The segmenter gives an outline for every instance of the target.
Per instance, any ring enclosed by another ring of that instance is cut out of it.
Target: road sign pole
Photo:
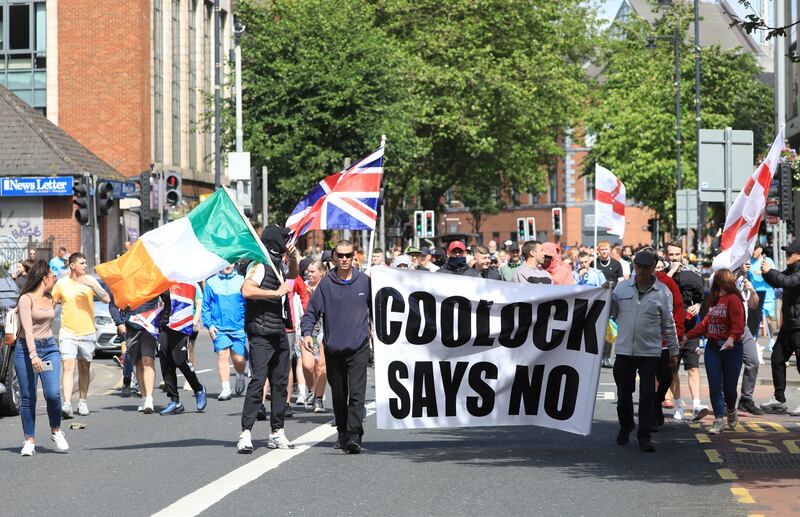
[[[726,220],[731,203],[732,175],[733,166],[732,147],[732,128],[728,127],[724,129],[724,197]]]

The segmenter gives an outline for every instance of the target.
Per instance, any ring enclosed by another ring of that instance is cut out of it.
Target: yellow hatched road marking
[[[733,495],[737,497],[737,501],[740,503],[749,504],[754,504],[755,500],[751,496],[746,488],[738,487],[730,489]]]
[[[726,469],[717,469],[717,471],[720,476],[723,480],[737,480],[738,476],[730,469],[724,468]]]
[[[748,514],[748,517],[765,517],[765,515],[763,514]]]
[[[705,454],[707,455],[708,459],[711,463],[722,463],[723,461],[719,451],[711,449],[707,449],[709,450],[704,450]]]
[[[697,423],[693,423],[689,424],[689,426],[690,428],[699,429],[701,428],[701,424]]]
[[[699,443],[711,443],[711,439],[708,435],[699,433],[700,434],[695,434],[695,436]]]

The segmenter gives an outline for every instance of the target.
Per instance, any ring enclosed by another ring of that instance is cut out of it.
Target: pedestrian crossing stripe
[[[730,489],[733,495],[737,498],[737,502],[745,504],[754,504],[755,500],[751,496],[746,488],[738,487],[734,487]]]
[[[704,450],[705,453],[711,463],[722,463],[723,461],[719,451],[712,449],[711,449]]]

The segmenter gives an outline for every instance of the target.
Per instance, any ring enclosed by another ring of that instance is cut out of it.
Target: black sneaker
[[[621,429],[618,434],[616,440],[617,445],[623,446],[628,444],[629,440],[629,435],[630,431],[625,430]]]
[[[284,418],[292,418],[294,417],[294,413],[291,404],[287,404],[286,407],[284,414]]]
[[[262,404],[257,414],[256,419],[259,421],[266,421],[267,419],[267,412],[265,406]]]
[[[336,443],[334,444],[334,448],[337,449],[343,450],[346,448],[347,442],[347,438],[348,438],[346,433],[338,433],[338,435]]]
[[[362,451],[361,439],[361,435],[352,434],[346,445],[346,452],[349,454],[358,454]]]
[[[741,398],[738,404],[738,411],[742,411],[748,413],[752,415],[763,415],[764,411],[760,408],[756,406],[752,399]]]
[[[131,397],[132,392],[131,387],[130,385],[123,385],[121,389],[121,396],[125,398],[127,398]]]
[[[644,438],[639,440],[639,447],[640,451],[645,452],[655,452],[656,450],[654,446],[649,438]]]

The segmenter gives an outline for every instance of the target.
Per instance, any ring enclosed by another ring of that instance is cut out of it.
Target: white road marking
[[[195,516],[206,510],[230,494],[321,442],[336,434],[336,428],[331,426],[329,421],[296,439],[294,449],[277,449],[264,454],[203,487],[191,493],[153,515],[153,517],[184,516]],[[374,414],[375,402],[367,405],[368,411],[367,416]]]
[[[616,383],[612,382],[600,382],[599,385],[604,386],[616,386]]]
[[[597,400],[614,400],[615,398],[615,393],[613,392],[597,392],[597,397],[596,395]]]

